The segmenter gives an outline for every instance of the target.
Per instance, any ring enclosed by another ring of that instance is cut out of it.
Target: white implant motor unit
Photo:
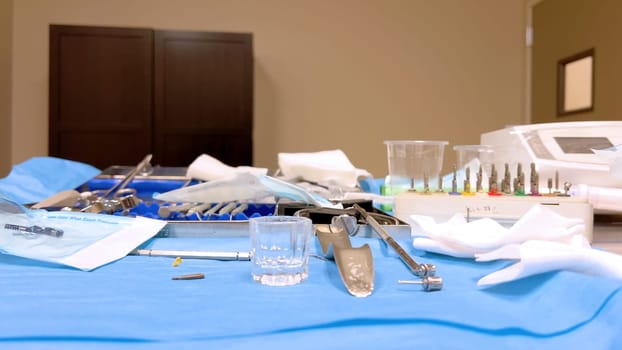
[[[518,163],[527,164],[534,164],[535,168],[540,176],[540,180],[550,179],[559,174],[563,181],[571,184],[570,196],[586,197],[596,214],[613,214],[622,212],[622,121],[579,121],[511,126],[507,128],[482,134],[480,140],[482,144],[490,145],[494,150],[495,164],[507,163],[511,166]],[[539,185],[543,186],[543,180]]]
[[[534,124],[513,126],[491,132],[483,133],[480,138],[481,145],[490,145],[494,150],[494,163],[499,170],[506,163],[512,168],[521,163],[526,166],[533,163],[540,176],[541,181],[554,177],[557,172],[564,181],[574,185],[583,184],[602,187],[622,188],[622,177],[615,175],[610,165],[612,160],[604,155],[613,152],[602,152],[603,150],[612,149],[622,144],[622,121],[585,121],[583,122],[569,122]]]
[[[454,147],[460,161],[460,156],[469,152],[474,153],[479,163],[467,162],[455,165],[450,191],[446,190],[450,183],[439,184],[439,191],[406,191],[395,196],[394,214],[399,218],[408,222],[410,214],[429,216],[440,222],[448,221],[454,214],[461,214],[469,220],[481,218],[491,218],[506,226],[510,226],[523,216],[534,205],[545,206],[560,215],[571,218],[582,218],[586,227],[585,237],[591,242],[594,218],[594,214],[613,214],[622,212],[622,121],[584,121],[520,125],[512,126],[481,134],[479,147],[487,147],[488,152],[482,153],[482,149],[471,146]]]

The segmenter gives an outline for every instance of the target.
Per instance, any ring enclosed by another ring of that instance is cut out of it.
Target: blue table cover
[[[400,241],[421,263],[434,263],[445,283],[442,291],[425,293],[418,286],[397,284],[397,279],[415,279],[395,254],[378,238],[353,237],[352,244],[356,247],[368,242],[372,249],[376,274],[374,293],[366,298],[356,298],[348,294],[339,276],[335,262],[311,258],[309,279],[298,285],[283,287],[269,287],[251,281],[249,261],[184,260],[177,268],[172,266],[173,258],[129,256],[90,272],[85,272],[0,254],[0,349],[52,348],[65,349],[241,349],[598,349],[622,349],[622,282],[562,271],[540,275],[486,289],[477,289],[476,280],[505,266],[511,262],[481,263],[415,251],[408,241]],[[158,238],[147,242],[146,247],[156,249],[190,249],[248,251],[249,243],[246,237],[212,238]],[[205,274],[205,279],[180,281],[172,280],[172,276],[199,272]],[[314,253],[320,250],[315,241]]]
[[[0,179],[0,191],[12,199],[21,204],[36,203],[53,195],[62,191],[74,189],[100,173],[100,170],[88,164],[54,157],[34,157],[19,164],[14,165],[7,177]]]

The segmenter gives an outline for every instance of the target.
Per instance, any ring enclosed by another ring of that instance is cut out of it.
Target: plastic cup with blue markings
[[[254,281],[268,286],[284,286],[297,284],[307,279],[308,275],[309,250],[313,233],[313,226],[311,220],[303,217],[289,216],[266,216],[249,219],[251,246],[251,272]]]

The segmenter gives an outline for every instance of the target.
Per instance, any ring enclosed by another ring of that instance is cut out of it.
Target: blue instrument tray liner
[[[166,217],[159,216],[159,210],[164,207],[182,203],[163,203],[153,199],[154,195],[198,183],[198,181],[185,177],[185,168],[169,167],[155,167],[149,174],[137,175],[125,188],[136,190],[136,196],[141,200],[136,207],[125,211],[121,210],[114,211],[111,215],[117,215],[140,216],[169,221],[164,229],[159,233],[157,237],[198,237],[223,236],[244,236],[248,234],[248,219],[255,217],[275,215],[278,210],[275,203],[245,203],[245,209],[232,215],[233,209],[220,214],[216,211],[212,214],[199,214],[186,215],[174,212]],[[132,167],[113,166],[106,169],[99,175],[80,186],[77,190],[81,192],[106,191],[113,187],[124,179]],[[386,225],[388,231],[398,231],[403,235],[410,235],[410,226],[405,225]],[[362,233],[366,235],[371,234],[371,230],[365,225],[361,225]],[[212,203],[212,208],[219,203]]]

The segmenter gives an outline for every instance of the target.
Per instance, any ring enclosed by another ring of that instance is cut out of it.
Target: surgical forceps
[[[112,193],[116,193],[124,189],[134,178],[137,174],[141,172],[144,168],[148,166],[152,158],[152,154],[148,154],[138,165],[127,174],[123,181],[121,181],[113,186],[107,191],[102,195],[102,198],[106,198]]]
[[[90,201],[89,205],[81,210],[83,212],[90,212],[97,213],[103,210],[110,212],[113,212],[119,209],[124,209],[124,214],[131,209],[136,207],[140,201],[136,196],[136,190],[132,189],[126,189],[126,186],[133,180],[135,176],[149,166],[152,158],[152,154],[148,154],[140,163],[127,174],[123,180],[117,183],[100,196]],[[113,193],[113,199],[107,199]]]

